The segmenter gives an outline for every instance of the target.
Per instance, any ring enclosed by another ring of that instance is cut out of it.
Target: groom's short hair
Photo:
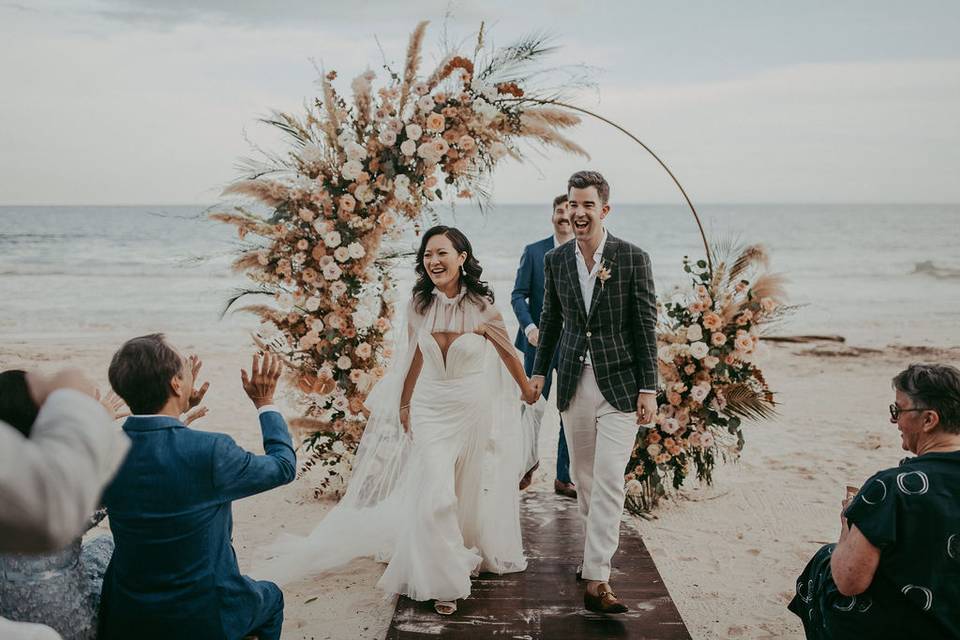
[[[553,200],[553,211],[562,203],[566,203],[568,199],[568,195],[565,193],[555,197]]]
[[[607,204],[609,200],[610,188],[608,183],[600,173],[595,171],[578,171],[571,176],[568,181],[567,188],[568,193],[571,188],[577,188],[581,189],[591,187],[595,187],[602,204]]]
[[[112,388],[126,403],[133,414],[154,414],[160,411],[170,396],[170,380],[181,373],[184,363],[177,351],[167,344],[163,334],[157,333],[134,338],[125,342],[114,355],[109,366],[108,377]]]

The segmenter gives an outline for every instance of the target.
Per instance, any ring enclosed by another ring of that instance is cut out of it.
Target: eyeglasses
[[[890,404],[889,409],[890,415],[892,420],[898,420],[901,413],[921,411],[928,410],[925,408],[920,408],[920,407],[905,409],[899,407],[895,404]]]

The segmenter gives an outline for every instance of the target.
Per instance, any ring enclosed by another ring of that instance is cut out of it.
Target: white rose
[[[322,300],[318,297],[313,296],[307,299],[304,306],[310,312],[315,312],[319,307]],[[322,322],[320,327],[322,330]]]
[[[349,160],[364,160],[367,156],[367,152],[364,146],[361,145],[356,142],[349,142],[344,149]]]
[[[674,352],[673,345],[663,345],[658,348],[658,357],[662,362],[667,363],[671,363],[674,358]]]
[[[498,160],[502,158],[507,155],[508,151],[507,147],[501,142],[497,141],[492,144],[489,151],[490,155],[494,160]]]
[[[384,145],[388,147],[393,146],[396,142],[397,138],[397,134],[393,130],[386,128],[381,131],[378,137],[379,142]]]
[[[709,383],[702,383],[697,385],[696,385],[691,389],[690,394],[693,399],[698,402],[702,402],[709,394],[711,390],[711,387]]]
[[[357,242],[353,242],[347,247],[350,257],[357,259],[363,258],[366,252],[364,248],[361,244]]]
[[[390,120],[385,125],[396,134],[398,134],[403,130],[404,126],[401,120],[395,118]]]
[[[341,440],[336,440],[331,447],[331,450],[336,454],[341,455],[347,453],[347,448]]]
[[[696,342],[702,340],[703,336],[702,326],[698,324],[695,324],[687,327],[686,336],[688,342]]]
[[[678,421],[674,418],[667,418],[660,427],[663,432],[669,435],[676,433],[680,427]]]
[[[703,358],[703,363],[704,367],[708,370],[713,370],[718,365],[720,361],[718,357],[709,355]]]
[[[350,254],[349,250],[345,247],[341,246],[334,251],[334,255],[335,259],[339,262],[344,262],[350,258]]]
[[[422,96],[426,95],[429,91],[429,87],[426,83],[422,82],[418,82],[413,85],[413,91],[418,95]]]
[[[341,243],[341,236],[339,232],[335,231],[330,231],[323,236],[323,240],[325,245],[330,248],[334,248],[338,247]]]
[[[398,174],[394,179],[394,186],[395,190],[404,189],[408,189],[410,184],[410,178],[405,174]]]
[[[697,359],[702,359],[706,357],[709,353],[709,348],[707,344],[701,341],[692,343],[689,347],[689,352],[691,356]]]
[[[421,111],[426,112],[433,111],[435,103],[432,97],[425,95],[418,100],[417,104]]]
[[[338,280],[342,274],[342,270],[334,261],[323,267],[323,274],[325,279],[333,281]]]
[[[367,203],[374,199],[374,193],[368,184],[364,184],[356,189],[355,194],[356,198],[362,202]]]
[[[407,125],[405,129],[406,133],[408,139],[414,141],[418,140],[422,135],[423,131],[421,126],[414,123],[412,123]]]
[[[300,155],[301,160],[307,165],[310,166],[320,163],[323,159],[323,155],[322,151],[318,145],[312,143],[308,143],[304,147]]]
[[[336,362],[337,367],[342,370],[347,370],[351,368],[352,364],[351,360],[348,356],[344,355],[340,356]]]
[[[324,328],[324,324],[320,318],[314,318],[310,325],[312,332],[316,333],[320,333]]]
[[[417,150],[417,146],[415,140],[409,139],[400,144],[400,149],[403,154],[407,156],[413,156]]]
[[[363,166],[359,160],[350,160],[341,167],[341,174],[344,179],[352,181],[357,179],[363,170]]]
[[[648,446],[646,450],[651,457],[655,457],[660,453],[662,449],[661,445],[655,443]]]
[[[354,137],[349,129],[345,129],[338,135],[337,140],[341,147],[346,148],[350,144],[355,142]]]

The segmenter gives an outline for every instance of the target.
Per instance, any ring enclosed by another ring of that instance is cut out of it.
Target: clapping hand
[[[101,396],[99,389],[95,390],[95,397],[107,411],[111,418],[115,420],[130,416],[131,412],[125,405],[124,401],[112,390],[108,392],[106,396]]]
[[[198,374],[202,366],[202,361],[195,354],[189,356],[189,362],[192,372],[194,387],[191,391],[189,401],[189,408],[195,408],[202,400],[209,387],[209,382],[204,382],[202,386],[198,389],[195,387]]]
[[[182,420],[185,425],[189,425],[195,421],[205,416],[208,412],[208,408],[205,406],[199,406],[189,411]]]
[[[262,353],[262,361],[259,354],[253,354],[251,371],[249,375],[246,370],[241,369],[241,379],[244,390],[257,408],[273,404],[273,397],[282,368],[282,363],[280,358],[269,353]]]

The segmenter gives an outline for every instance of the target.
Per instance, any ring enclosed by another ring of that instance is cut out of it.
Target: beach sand
[[[892,401],[890,378],[912,361],[960,361],[960,349],[890,347],[874,351],[827,344],[823,345],[772,345],[761,364],[780,404],[778,418],[767,422],[745,424],[747,446],[738,462],[717,467],[714,487],[686,487],[675,500],[665,501],[650,519],[634,519],[694,639],[800,637],[800,621],[786,610],[797,576],[819,545],[837,540],[840,508],[846,484],[859,485],[875,471],[895,465],[904,456],[895,427],[888,422],[886,406]],[[286,586],[284,639],[383,639],[394,606],[374,587],[383,567],[364,559],[335,574]],[[264,544],[280,531],[306,535],[331,504],[315,500],[308,477],[281,488],[234,504],[234,543],[242,569],[248,569]],[[239,368],[249,365],[249,349],[208,351],[176,335],[173,342],[185,352],[197,352],[205,362],[200,378],[212,382],[205,402],[211,413],[194,427],[230,433],[242,447],[262,452],[256,412],[240,387]],[[10,342],[0,348],[0,369],[23,366],[51,369],[64,364],[83,367],[106,389],[106,367],[117,344],[84,343],[78,347],[47,343],[44,347]],[[531,491],[552,491],[558,415],[551,402],[541,433],[542,462]]]

